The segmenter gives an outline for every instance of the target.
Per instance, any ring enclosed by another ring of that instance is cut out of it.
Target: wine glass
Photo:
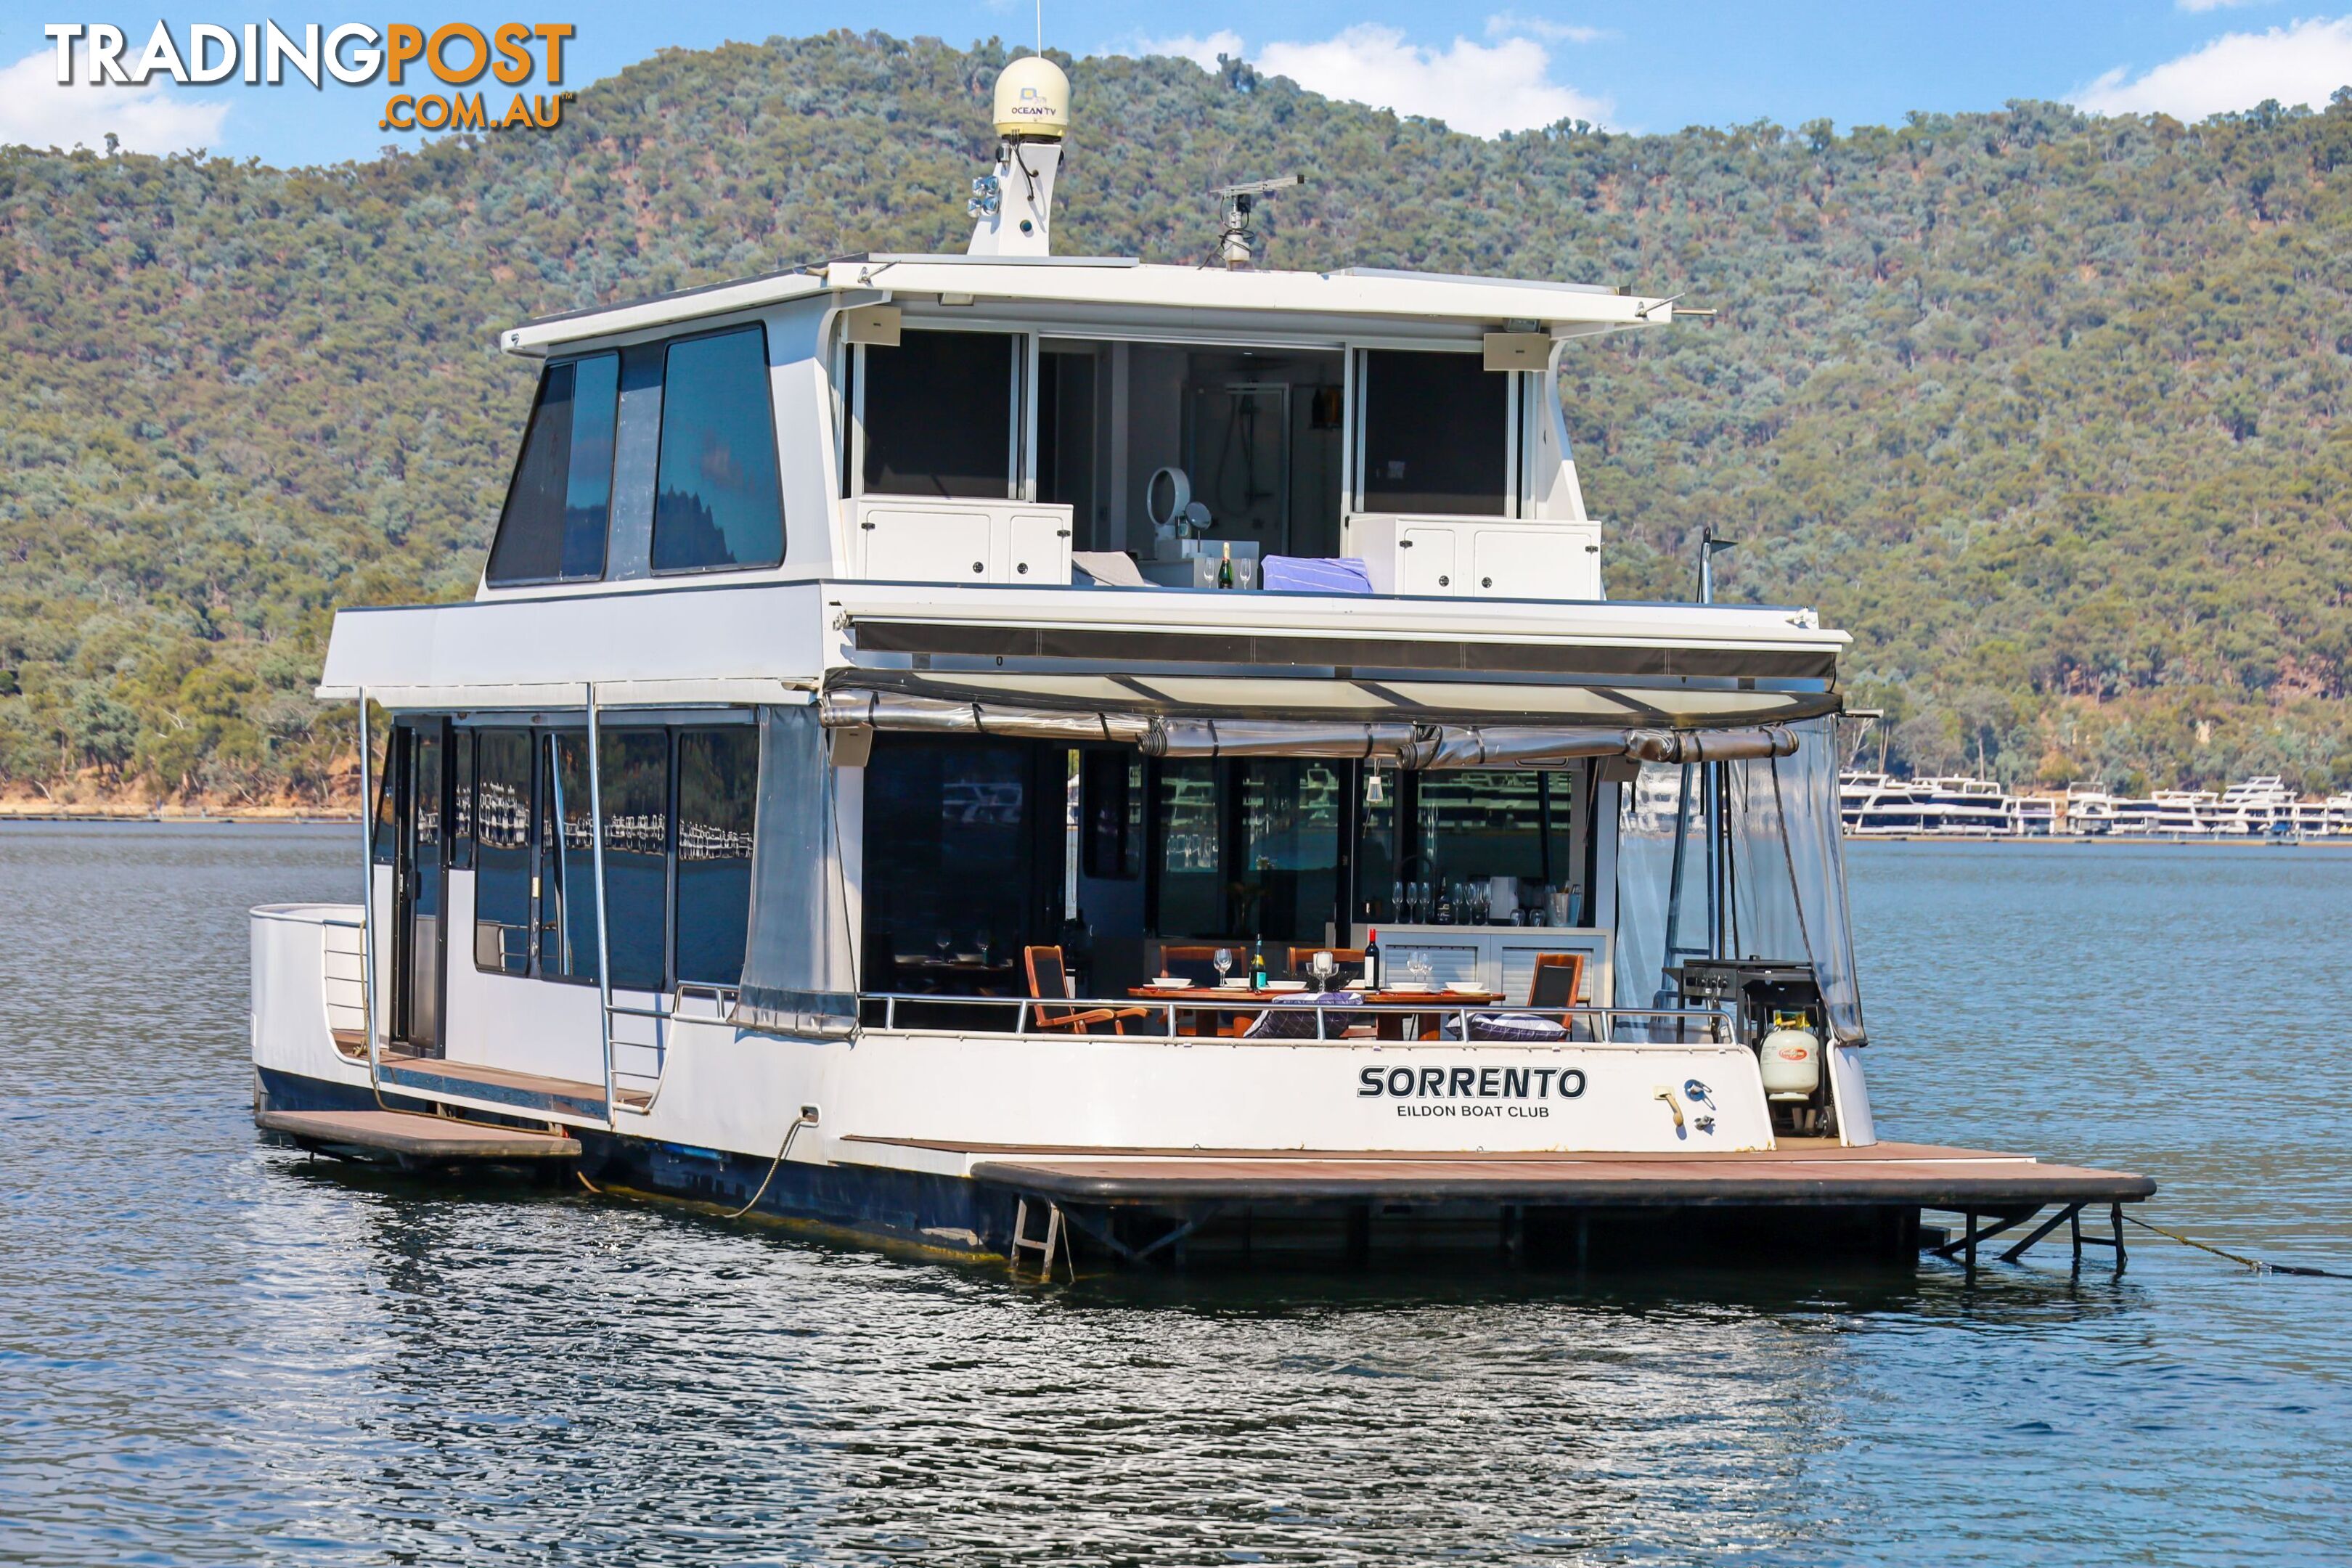
[[[1212,962],[1219,979],[1220,986],[1223,984],[1234,964],[1234,953],[1229,948],[1220,947],[1213,953]]]
[[[1318,992],[1328,992],[1331,988],[1330,983],[1337,969],[1337,962],[1334,954],[1328,951],[1318,951],[1310,961],[1310,971],[1316,979]]]
[[[942,926],[935,931],[933,942],[938,959],[943,965],[952,958],[952,933],[949,928]]]
[[[975,931],[974,939],[981,963],[984,966],[990,965],[992,940],[991,929],[983,924]]]
[[[1390,918],[1393,921],[1403,921],[1406,917],[1406,885],[1401,879],[1392,883]]]

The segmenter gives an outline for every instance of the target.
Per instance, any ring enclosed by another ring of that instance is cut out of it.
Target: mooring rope
[[[2212,1246],[2130,1215],[2125,1215],[2124,1219],[2187,1246],[2221,1257],[2257,1273],[2273,1273],[2284,1275],[2336,1279],[2352,1279],[2352,1274],[2313,1267],[2275,1263],[2249,1258]]]

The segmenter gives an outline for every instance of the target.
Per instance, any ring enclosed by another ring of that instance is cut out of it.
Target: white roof
[[[826,292],[968,297],[974,305],[1022,305],[1339,319],[1369,322],[1439,322],[1491,330],[1518,321],[1563,335],[1664,324],[1672,319],[1671,301],[1597,286],[1351,268],[1329,272],[1279,271],[1146,264],[1125,258],[1009,258],[883,254],[839,259],[777,274],[536,321],[503,332],[500,346],[511,353],[540,357],[557,344],[665,327],[681,321],[759,308]]]

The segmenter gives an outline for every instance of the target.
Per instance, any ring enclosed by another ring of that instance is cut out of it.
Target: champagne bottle
[[[1231,545],[1228,542],[1223,544],[1217,579],[1217,585],[1221,590],[1233,588],[1234,580],[1231,553]]]
[[[1266,989],[1268,979],[1268,971],[1261,936],[1253,948],[1250,973],[1250,990],[1261,992]]]
[[[1378,991],[1381,984],[1381,954],[1377,928],[1372,928],[1370,932],[1368,943],[1364,952],[1364,975],[1368,990]]]

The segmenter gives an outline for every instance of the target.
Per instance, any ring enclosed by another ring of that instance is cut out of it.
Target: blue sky
[[[1439,118],[1482,135],[1574,116],[1635,132],[1770,119],[1790,126],[1821,116],[1840,125],[1897,121],[1907,110],[1989,110],[2011,98],[2057,99],[2107,112],[2159,110],[2190,119],[2273,98],[2318,105],[2352,73],[2352,0],[2302,10],[2291,0],[2000,0],[1967,5],[1850,0],[1796,6],[1686,0],[1560,5],[1532,0],[1465,7],[1419,0],[1308,0],[1283,5],[1204,0],[1182,10],[1136,0],[1047,0],[1046,42],[1074,54],[1235,52],[1318,90]],[[108,129],[141,151],[196,144],[278,164],[364,157],[406,135],[378,128],[386,86],[57,86],[47,23],[110,23],[125,30],[134,59],[161,19],[185,43],[188,26],[207,21],[233,28],[268,16],[290,30],[308,23],[570,21],[578,28],[566,58],[566,86],[586,85],[657,50],[848,26],[965,42],[993,34],[1018,44],[1034,37],[1032,1],[794,0],[758,5],[712,0],[683,9],[601,0],[502,12],[271,9],[232,0],[184,11],[74,10],[57,0],[0,0],[0,142],[98,145]]]

